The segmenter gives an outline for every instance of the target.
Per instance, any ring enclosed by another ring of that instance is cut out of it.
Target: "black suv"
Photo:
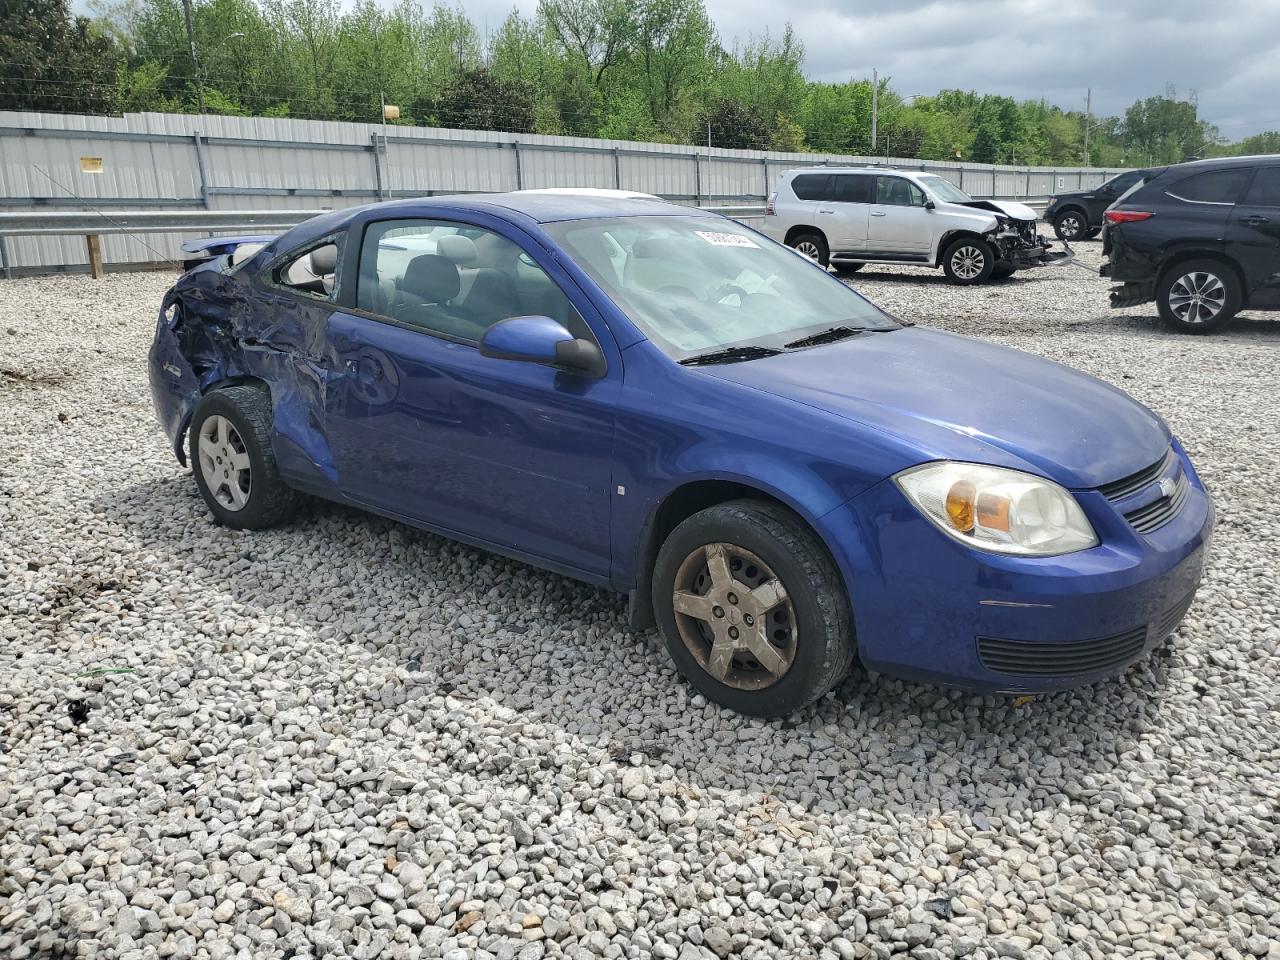
[[[1111,291],[1112,307],[1126,307],[1155,300],[1162,318],[1171,327],[1183,332],[1208,333],[1222,328],[1240,309],[1280,310],[1280,155],[1224,158],[1186,163],[1164,169],[1106,211],[1101,275],[1122,283]]]
[[[1043,218],[1053,225],[1057,238],[1070,242],[1095,237],[1103,229],[1103,212],[1127,191],[1142,180],[1154,176],[1158,170],[1132,170],[1118,174],[1092,190],[1056,194],[1050,199]]]

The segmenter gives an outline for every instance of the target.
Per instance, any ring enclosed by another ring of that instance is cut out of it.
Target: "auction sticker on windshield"
[[[707,231],[696,231],[697,235],[710,244],[718,246],[745,247],[758,248],[757,244],[749,237],[740,235]]]

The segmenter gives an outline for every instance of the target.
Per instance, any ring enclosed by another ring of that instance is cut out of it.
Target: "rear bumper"
[[[859,656],[868,667],[888,674],[990,693],[1039,693],[1079,686],[1116,674],[1163,642],[1175,629],[1191,603],[1200,582],[1214,522],[1213,505],[1180,448],[1176,449],[1191,484],[1185,502],[1170,522],[1144,535],[1136,532],[1097,491],[1076,494],[1103,542],[1096,548],[1055,558],[1022,558],[976,551],[949,539],[921,516],[891,481],[879,484],[848,505],[867,551],[849,565],[858,566],[850,585]]]

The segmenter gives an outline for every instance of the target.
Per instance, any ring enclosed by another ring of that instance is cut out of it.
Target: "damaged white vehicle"
[[[780,177],[778,188],[768,199],[763,232],[817,262],[844,271],[858,270],[865,263],[916,264],[942,268],[953,284],[974,284],[1010,275],[1021,269],[1066,263],[1073,257],[1069,248],[1053,252],[1053,242],[1037,235],[1038,214],[1022,203],[974,199],[940,176],[885,167],[821,167],[785,171]]]

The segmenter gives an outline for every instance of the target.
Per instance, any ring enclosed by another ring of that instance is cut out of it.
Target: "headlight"
[[[980,549],[1017,555],[1050,556],[1083,550],[1098,545],[1098,538],[1075,498],[1062,487],[1046,479],[1006,468],[958,462],[936,462],[912,468],[893,477],[896,483],[925,516],[954,539]]]

